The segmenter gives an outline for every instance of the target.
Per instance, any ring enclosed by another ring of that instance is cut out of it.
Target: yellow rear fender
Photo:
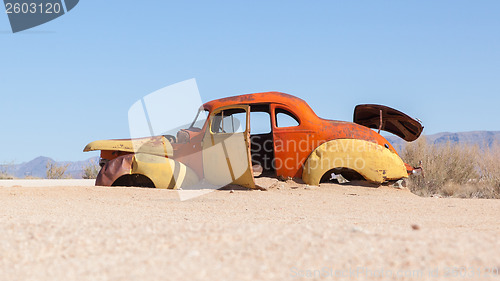
[[[338,139],[329,141],[320,145],[313,151],[305,163],[302,177],[305,183],[312,185],[319,185],[321,179],[325,173],[334,168],[346,168],[354,170],[366,179],[367,181],[380,184],[388,180],[395,180],[408,177],[404,163],[398,155],[390,150],[378,144],[364,140],[354,139]]]

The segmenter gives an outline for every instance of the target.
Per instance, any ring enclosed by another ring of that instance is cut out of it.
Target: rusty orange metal
[[[275,112],[277,108],[284,109],[294,114],[299,120],[299,126],[283,128],[276,127],[275,118],[271,118],[275,150],[275,159],[283,163],[276,171],[276,176],[286,178],[290,177],[295,178],[301,178],[302,174],[302,168],[307,158],[315,148],[327,141],[337,139],[360,139],[376,143],[382,146],[387,146],[392,151],[397,154],[393,146],[382,136],[367,127],[350,122],[328,120],[318,117],[307,103],[303,100],[297,97],[287,94],[279,92],[265,92],[224,98],[205,103],[204,108],[210,111],[216,108],[229,105],[248,104],[251,106],[257,104],[270,104],[271,116],[275,116]],[[303,144],[302,148],[294,146],[286,146],[287,143]],[[285,147],[279,147],[281,143]]]

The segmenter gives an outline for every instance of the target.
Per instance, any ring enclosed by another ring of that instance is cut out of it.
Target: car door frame
[[[256,188],[251,161],[250,144],[250,105],[229,105],[217,108],[211,111],[208,120],[208,122],[202,143],[203,147],[203,165],[204,177],[209,183],[219,185],[226,185],[231,183],[250,188]],[[212,129],[213,118],[219,113],[230,109],[243,109],[245,112],[245,128],[244,132],[230,133],[214,133]],[[241,175],[236,176],[235,171],[238,175],[241,171]],[[231,175],[229,179],[227,172]]]

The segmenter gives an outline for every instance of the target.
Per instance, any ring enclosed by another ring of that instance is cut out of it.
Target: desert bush
[[[83,167],[83,173],[82,178],[85,179],[96,179],[97,176],[100,170],[100,166],[93,160],[91,160],[88,164]]]
[[[409,186],[411,191],[418,195],[425,196],[437,195],[467,198],[500,198],[500,170],[498,158],[500,160],[500,145],[495,145],[489,148],[481,149],[477,146],[473,145],[457,144],[448,143],[444,144],[432,144],[428,143],[424,136],[413,143],[406,145],[401,152],[401,156],[404,161],[409,164],[415,166],[421,161],[424,169],[424,177],[420,176],[410,177],[409,182]]]
[[[69,164],[63,165],[59,165],[55,162],[49,161],[46,166],[46,178],[49,179],[58,179],[69,178],[64,175],[66,171],[69,166]]]
[[[4,164],[0,165],[0,179],[12,179],[14,178],[11,174],[13,163],[9,163],[11,164]]]
[[[3,170],[0,170],[0,179],[13,179],[13,176],[11,175],[7,172]]]
[[[479,162],[480,172],[480,178],[481,182],[487,183],[491,185],[500,189],[500,143],[496,143],[487,149],[486,149]]]

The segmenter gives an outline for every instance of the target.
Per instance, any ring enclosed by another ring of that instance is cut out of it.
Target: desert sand
[[[180,201],[176,191],[125,187],[0,187],[0,280],[498,280],[500,267],[500,200],[435,198],[421,198],[407,191],[386,187],[375,188],[359,186],[327,184],[314,188],[290,182],[278,185],[268,191],[246,190],[220,190],[186,201]]]

